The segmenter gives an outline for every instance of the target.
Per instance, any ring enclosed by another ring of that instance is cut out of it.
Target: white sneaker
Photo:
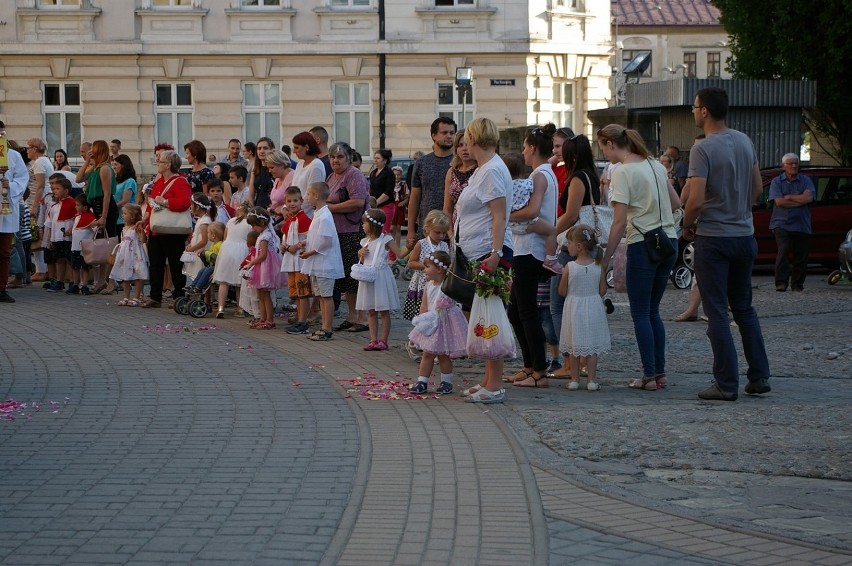
[[[587,385],[587,390],[590,391],[598,391],[602,388],[601,387],[597,382],[588,382]]]

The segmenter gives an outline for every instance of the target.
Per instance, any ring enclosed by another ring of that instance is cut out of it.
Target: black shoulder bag
[[[441,291],[452,299],[460,303],[464,311],[470,311],[475,293],[475,286],[472,273],[469,262],[458,244],[458,221],[454,229],[455,251],[451,265],[443,282],[441,287]]]
[[[658,207],[660,214],[660,226],[644,233],[639,230],[633,222],[633,226],[639,233],[643,235],[645,245],[649,258],[652,263],[660,263],[672,256],[676,251],[670,239],[663,229],[662,210],[662,197],[660,194],[659,183],[652,164],[648,162],[654,176],[658,199]]]

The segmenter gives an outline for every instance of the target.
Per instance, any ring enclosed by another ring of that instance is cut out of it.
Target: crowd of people
[[[468,257],[486,273],[511,270],[513,279],[506,309],[524,364],[516,374],[504,375],[502,357],[485,360],[482,382],[461,392],[469,403],[503,403],[508,386],[543,388],[555,377],[568,377],[567,389],[598,390],[598,357],[610,351],[606,267],[620,245],[626,248],[626,287],[643,372],[628,387],[651,392],[667,386],[666,331],[658,309],[675,257],[664,250],[677,249],[675,211],[682,208],[681,176],[691,184],[683,220],[684,234],[696,240],[696,266],[714,354],[714,386],[699,395],[704,399],[735,400],[739,373],[728,320],[728,304],[742,334],[749,368],[746,393],[768,393],[769,370],[758,319],[751,305],[750,272],[755,253],[749,209],[760,185],[753,145],[745,136],[726,127],[727,95],[713,87],[698,92],[692,112],[708,138],[694,149],[687,174],[652,157],[638,132],[613,123],[597,131],[594,139],[548,123],[526,131],[521,154],[498,155],[499,130],[489,118],[474,119],[460,132],[451,118],[437,118],[431,126],[432,150],[416,160],[405,180],[401,169],[391,167],[392,153],[384,148],[374,151],[374,165],[367,176],[360,169],[360,155],[345,142],[332,143],[322,126],[292,136],[292,147],[277,148],[269,137],[246,143],[230,139],[226,158],[216,160],[197,139],[182,148],[190,171],[181,174],[182,156],[166,143],[155,146],[156,176],[142,184],[118,140],[82,144],[83,167],[71,174],[66,152],[58,148],[51,163],[44,140],[30,138],[21,152],[11,151],[2,184],[15,213],[0,216],[0,302],[15,302],[5,289],[40,282],[51,293],[84,294],[124,292],[116,306],[154,308],[192,293],[210,304],[217,318],[251,316],[251,329],[274,330],[277,301],[285,292],[295,309],[286,332],[320,342],[332,340],[336,332],[370,332],[364,351],[388,350],[392,311],[402,308],[404,318],[415,323],[406,349],[421,362],[413,392],[425,393],[436,359],[440,370],[439,394],[453,392],[452,358],[466,355],[467,321],[460,304],[441,290],[455,258]],[[83,248],[99,232],[118,239],[110,262],[89,266]],[[583,209],[593,204],[612,207],[612,223],[608,236],[598,226],[580,221]],[[390,265],[404,258],[414,275],[401,301]],[[599,176],[591,145],[595,142],[611,165]],[[345,319],[334,325],[334,315],[343,300],[347,306]],[[407,225],[407,240],[401,241],[401,225]]]

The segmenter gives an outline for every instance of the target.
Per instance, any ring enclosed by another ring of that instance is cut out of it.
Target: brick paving
[[[28,288],[15,293],[18,302],[0,309],[0,397],[43,402],[42,411],[0,423],[0,557],[2,564],[188,563],[277,564],[852,564],[852,554],[781,538],[723,527],[665,512],[596,491],[529,460],[524,446],[507,423],[512,406],[465,405],[458,396],[419,400],[369,400],[339,381],[366,373],[389,378],[411,378],[415,368],[398,347],[386,352],[362,352],[365,335],[338,333],[331,342],[317,344],[276,331],[250,331],[241,319],[194,320],[168,311],[117,308],[113,297],[64,297]],[[406,329],[399,323],[392,334],[398,344]]]

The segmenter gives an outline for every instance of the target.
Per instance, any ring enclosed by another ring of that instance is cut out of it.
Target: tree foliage
[[[820,0],[816,2],[805,2],[799,0],[710,0],[721,12],[720,21],[731,38],[730,45],[732,56],[728,63],[729,69],[735,78],[750,79],[785,79],[794,80],[809,79],[817,82],[817,102],[814,108],[805,109],[805,124],[809,130],[816,133],[824,149],[843,165],[852,165],[852,101],[849,93],[852,88],[852,0]]]

